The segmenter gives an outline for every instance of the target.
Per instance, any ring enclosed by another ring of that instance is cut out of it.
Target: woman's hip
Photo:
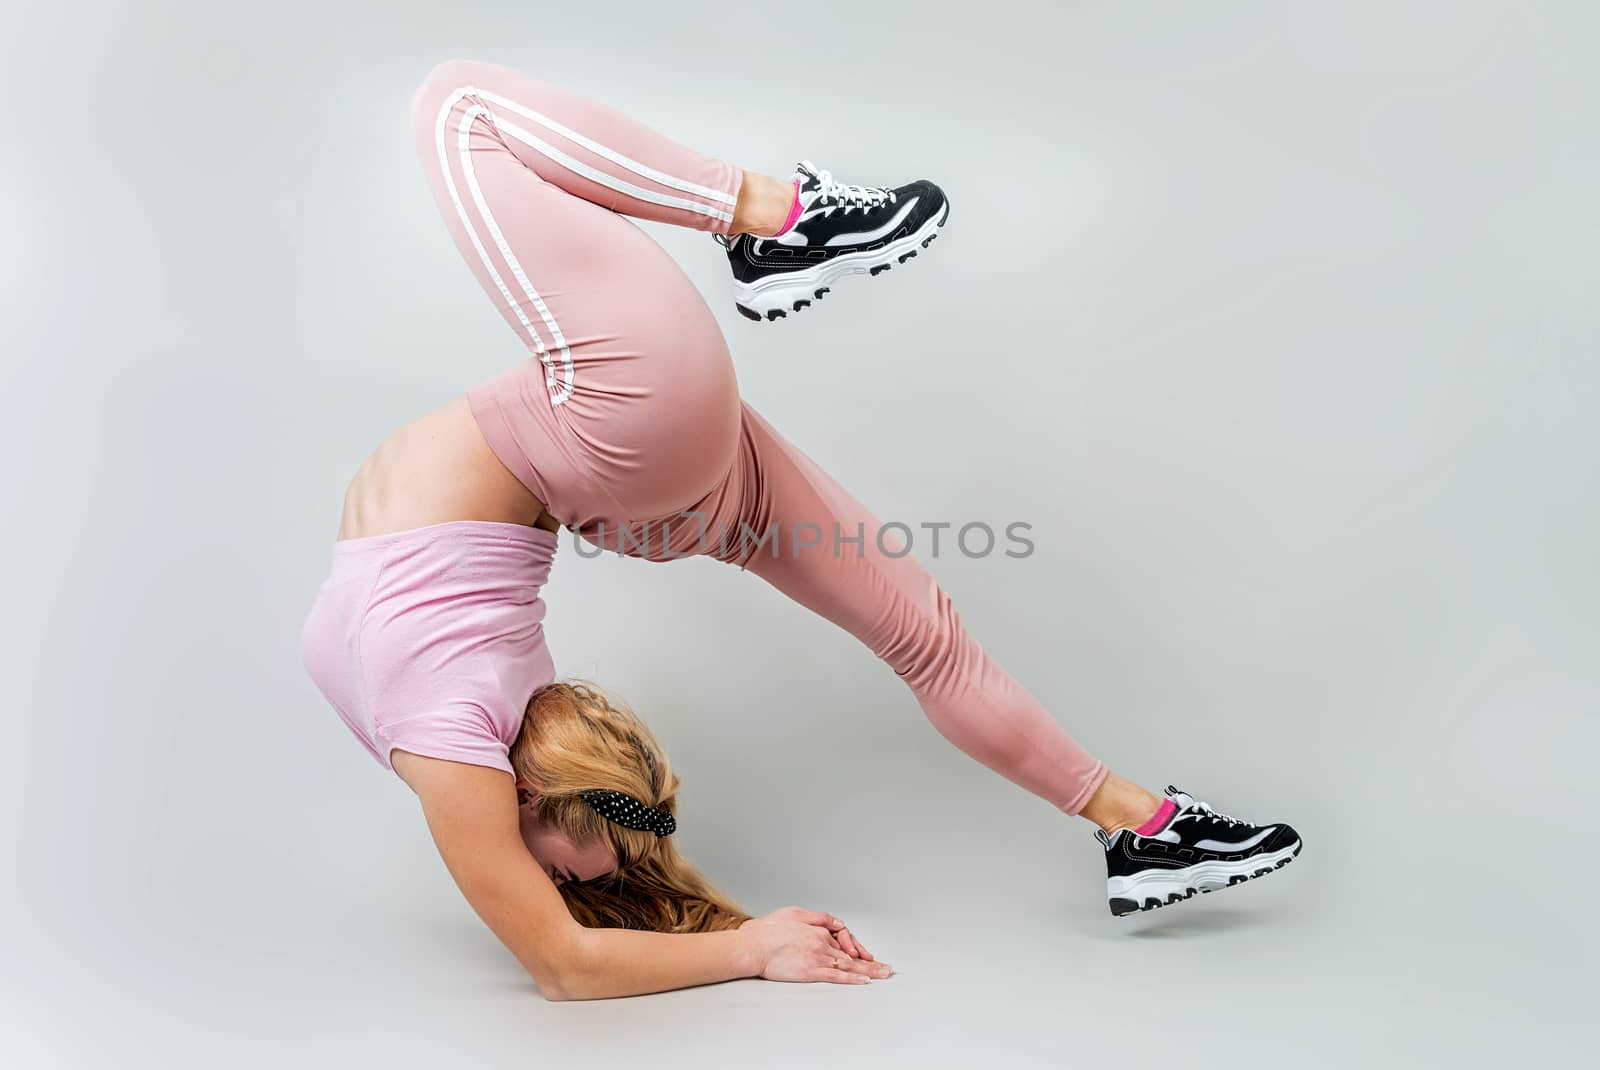
[[[741,413],[737,383],[720,334],[701,340],[703,348],[655,352],[617,337],[573,348],[578,371],[572,392],[561,405],[551,404],[545,367],[531,359],[469,389],[467,400],[489,447],[564,526],[577,529],[599,522],[618,524],[658,518],[693,506],[724,481],[738,457]]]

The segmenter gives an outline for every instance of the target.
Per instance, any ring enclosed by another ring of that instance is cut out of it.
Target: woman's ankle
[[[732,222],[729,229],[730,234],[747,233],[762,237],[775,235],[785,227],[796,199],[796,187],[793,181],[780,179],[754,172],[744,171],[740,186]]]
[[[1160,810],[1163,800],[1145,789],[1114,774],[1109,774],[1088,802],[1079,812],[1079,816],[1091,821],[1108,833],[1121,828],[1139,828]]]

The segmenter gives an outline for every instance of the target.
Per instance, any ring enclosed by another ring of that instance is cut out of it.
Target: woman
[[[949,214],[943,191],[927,181],[890,188],[844,185],[808,163],[784,181],[692,152],[613,110],[488,64],[452,61],[435,69],[413,99],[416,142],[437,203],[467,262],[533,357],[390,435],[360,467],[348,489],[332,567],[303,630],[308,672],[359,740],[416,792],[440,853],[466,898],[552,1000],[628,995],[746,976],[859,984],[889,973],[834,916],[793,907],[753,919],[707,882],[673,847],[678,779],[644,723],[588,685],[557,683],[543,635],[542,589],[563,527],[595,545],[655,560],[706,553],[750,571],[859,638],[904,678],[935,727],[963,751],[1064,812],[1092,820],[1106,852],[1111,910],[1121,915],[1266,873],[1292,858],[1301,844],[1288,825],[1247,825],[1169,787],[1165,800],[1114,775],[1080,746],[965,633],[947,597],[889,530],[739,398],[731,359],[714,317],[684,274],[626,215],[709,230],[728,250],[740,312],[766,321],[803,309],[847,276],[873,275],[926,249]]]

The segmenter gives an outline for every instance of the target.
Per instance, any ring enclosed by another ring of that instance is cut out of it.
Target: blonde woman
[[[753,918],[709,883],[674,847],[678,779],[647,726],[589,684],[558,683],[544,637],[544,587],[563,527],[593,545],[655,560],[705,553],[749,571],[859,638],[904,679],[934,726],[959,749],[1062,811],[1098,825],[1113,913],[1147,909],[1271,871],[1296,855],[1301,841],[1288,825],[1247,825],[1169,787],[1165,799],[1117,777],[1073,740],[964,630],[950,601],[901,540],[741,399],[724,337],[702,298],[668,256],[625,215],[697,228],[716,234],[729,259],[740,313],[764,322],[804,310],[842,283],[901,265],[928,248],[949,216],[944,191],[924,180],[891,188],[847,185],[807,162],[781,180],[694,152],[606,107],[490,64],[455,61],[436,67],[413,99],[417,146],[438,206],[472,272],[530,351],[529,359],[391,434],[362,464],[348,488],[332,563],[301,636],[308,672],[361,744],[414,790],[441,856],[465,897],[551,1000],[631,995],[742,977],[861,984],[891,973],[836,916],[795,906]]]

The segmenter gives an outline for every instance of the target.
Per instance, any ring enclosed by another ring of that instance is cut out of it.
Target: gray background
[[[1600,151],[1599,17],[1593,4],[747,4],[623,3],[8,4],[0,59],[9,134],[0,144],[6,477],[5,717],[0,1059],[11,1066],[554,1065],[650,1066],[1468,1065],[1577,1058],[1591,977],[1597,679]],[[742,982],[619,1001],[546,1004],[452,888],[405,788],[364,755],[301,671],[298,628],[325,571],[345,481],[382,435],[524,355],[449,244],[411,153],[406,104],[432,63],[456,55],[492,59],[604,99],[707,151],[780,174],[805,155],[855,182],[935,177],[952,195],[953,219],[931,255],[772,327],[736,316],[719,250],[703,235],[650,226],[701,286],[729,332],[745,394],[885,519],[1034,524],[1031,559],[925,557],[983,643],[1114,769],[1158,789],[1172,780],[1233,813],[1294,821],[1308,850],[1273,879],[1133,920],[1111,919],[1090,834],[937,737],[898,680],[847,637],[724,565],[579,559],[566,543],[547,596],[558,668],[599,679],[644,711],[684,776],[682,844],[753,912],[795,903],[842,914],[899,976],[864,988]],[[900,815],[933,806],[942,827],[907,825]]]

